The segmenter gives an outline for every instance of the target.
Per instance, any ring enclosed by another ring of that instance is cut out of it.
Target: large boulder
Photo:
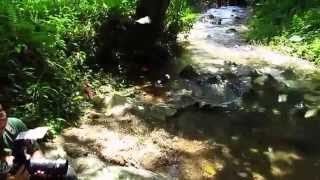
[[[123,96],[119,94],[112,94],[112,95],[105,97],[102,104],[102,108],[101,110],[108,116],[123,116],[132,106],[127,97]]]
[[[74,161],[74,165],[75,169],[78,173],[78,176],[80,180],[123,180],[121,179],[130,180],[160,180],[165,179],[165,178],[157,174],[147,170],[141,168],[141,169],[136,168],[132,167],[117,166],[113,165],[107,165],[103,162],[97,157],[96,156],[92,156],[90,157],[79,158],[75,160]]]

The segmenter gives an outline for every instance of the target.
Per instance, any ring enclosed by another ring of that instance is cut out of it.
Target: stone
[[[299,42],[303,41],[304,38],[300,36],[296,35],[291,36],[289,39],[291,42]]]
[[[111,165],[106,164],[100,160],[97,156],[93,155],[90,155],[90,156],[74,160],[73,165],[77,173],[80,180],[85,179],[104,180],[108,179],[109,180],[115,180],[122,179],[133,180],[137,179],[146,180],[160,180],[165,179],[165,178],[157,174],[147,170],[141,168],[127,167]]]
[[[214,19],[215,17],[215,16],[211,14],[209,15],[208,16],[209,19]]]
[[[117,106],[126,104],[127,102],[127,98],[118,94],[114,94],[110,96],[106,96],[103,101],[103,107],[107,110],[113,109],[112,108]]]
[[[185,79],[195,79],[201,75],[190,65],[187,66],[179,73],[180,77],[184,78]]]
[[[147,170],[134,168],[135,167],[128,167],[114,166],[110,166],[100,171],[94,179],[97,180],[107,180],[105,179],[112,180],[116,180],[120,179],[133,180],[139,179],[140,180],[164,180],[165,178],[157,174]]]
[[[226,30],[226,33],[236,33],[238,31],[234,28],[229,28],[231,29]]]
[[[268,77],[265,75],[257,77],[254,81],[254,85],[255,84],[262,86],[263,86]]]
[[[119,117],[124,115],[128,110],[132,108],[131,102],[130,104],[128,100],[125,96],[123,96],[118,94],[114,94],[110,96],[104,98],[102,107],[102,111],[104,112],[106,116],[115,116]]]
[[[158,105],[148,105],[143,108],[140,107],[142,106],[138,106],[138,108],[134,108],[137,113],[140,114],[147,119],[155,120],[159,120],[163,121],[167,119],[167,117],[170,117],[176,114],[177,110],[174,106],[170,105],[162,104]]]

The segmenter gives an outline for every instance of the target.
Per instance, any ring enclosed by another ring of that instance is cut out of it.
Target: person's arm
[[[6,178],[6,180],[29,180],[29,174],[27,168],[26,169],[25,165],[20,166],[19,168],[15,174],[11,174],[9,173]],[[14,157],[12,156],[8,156],[4,157],[4,159],[8,164],[12,164],[13,162]]]
[[[22,165],[14,175],[12,174],[8,174],[6,179],[4,180],[29,180],[29,177],[30,175],[25,165]],[[40,150],[35,150],[31,156],[33,158],[42,158],[43,156],[42,152]],[[14,157],[12,156],[7,156],[6,155],[5,160],[8,164],[12,164],[13,162]]]
[[[22,165],[14,175],[8,174],[7,179],[5,180],[29,180],[29,175],[28,171],[25,166],[26,165]]]

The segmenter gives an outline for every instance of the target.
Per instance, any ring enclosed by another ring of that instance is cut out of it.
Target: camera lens
[[[46,159],[33,159],[33,157],[30,161],[29,170],[30,173],[33,173],[39,171],[43,171],[45,174],[50,175],[63,175],[67,173],[68,167],[68,161],[63,159],[52,160]]]

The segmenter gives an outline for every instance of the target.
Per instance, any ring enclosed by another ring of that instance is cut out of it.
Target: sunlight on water
[[[168,120],[171,132],[185,139],[191,140],[189,144],[194,140],[199,140],[205,143],[205,148],[188,154],[182,154],[182,170],[186,179],[199,179],[203,178],[228,179],[320,179],[318,171],[320,155],[316,149],[320,149],[320,144],[317,140],[320,136],[318,132],[319,128],[320,111],[316,101],[320,96],[320,82],[315,68],[311,63],[277,53],[264,48],[246,44],[240,33],[245,30],[244,23],[249,14],[248,9],[231,6],[217,9],[211,9],[202,15],[191,31],[189,37],[180,39],[181,42],[188,42],[186,46],[187,51],[185,56],[198,74],[198,77],[190,77],[184,78],[185,84],[180,84],[180,88],[184,88],[197,103],[179,110],[177,114]],[[196,171],[196,167],[201,167],[202,172]],[[229,100],[236,103],[226,104]],[[195,153],[197,157],[200,162],[194,159]],[[188,143],[184,146],[188,147]]]

